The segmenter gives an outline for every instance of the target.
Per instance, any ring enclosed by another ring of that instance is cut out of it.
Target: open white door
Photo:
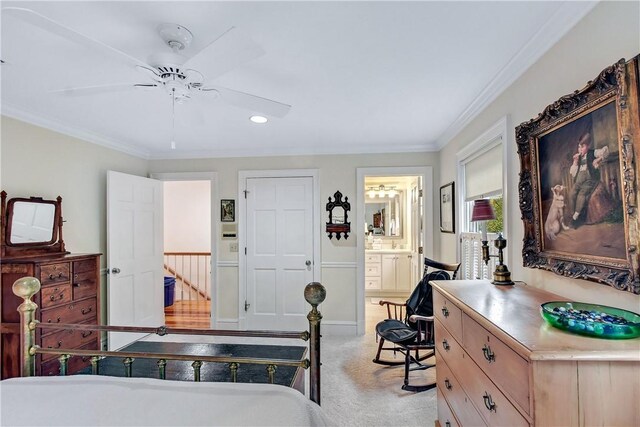
[[[308,309],[302,296],[304,287],[314,279],[313,186],[313,177],[280,177],[278,178],[250,178],[246,180],[247,199],[246,206],[247,247],[246,266],[246,320],[248,329],[291,330],[305,329],[307,321],[306,316]]]
[[[163,276],[163,216],[162,181],[111,171],[107,172],[107,263],[109,271],[108,288],[108,325],[144,326],[159,326],[164,323],[163,300],[164,295]],[[109,333],[108,340],[109,350],[116,350],[140,338],[144,334],[120,333]]]
[[[423,276],[423,215],[421,177],[416,177],[414,182],[411,185],[410,195],[411,233],[411,286],[416,286]]]

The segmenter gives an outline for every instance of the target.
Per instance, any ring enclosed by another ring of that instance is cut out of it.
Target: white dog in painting
[[[545,235],[551,240],[555,240],[557,235],[559,234],[561,230],[567,230],[570,228],[564,224],[564,195],[562,194],[566,188],[561,185],[556,185],[551,188],[553,193],[553,199],[545,224]]]

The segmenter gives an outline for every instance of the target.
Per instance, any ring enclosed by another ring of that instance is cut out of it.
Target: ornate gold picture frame
[[[638,244],[640,237],[640,222],[638,214],[638,156],[640,152],[640,118],[638,102],[638,56],[630,61],[621,60],[605,69],[582,89],[561,98],[547,107],[537,117],[516,127],[516,139],[520,161],[519,199],[524,227],[523,266],[549,270],[563,276],[594,281],[640,295],[640,261]]]

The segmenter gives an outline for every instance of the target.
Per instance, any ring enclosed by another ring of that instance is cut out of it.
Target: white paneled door
[[[163,189],[161,181],[116,172],[108,170],[107,179],[107,263],[109,269],[108,292],[108,325],[149,326],[157,327],[164,323],[163,300],[164,293],[163,270]],[[120,333],[109,332],[109,349],[114,350],[126,345],[143,336],[142,334]]]
[[[308,311],[303,295],[304,287],[313,280],[313,249],[313,177],[283,177],[281,178],[247,178],[246,183],[247,196],[246,211],[247,228],[246,249],[246,327],[251,330],[303,330],[307,325],[306,315]]]

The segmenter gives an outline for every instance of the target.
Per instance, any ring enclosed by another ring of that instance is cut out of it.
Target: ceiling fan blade
[[[121,84],[99,85],[94,86],[78,87],[55,90],[50,91],[50,93],[74,96],[81,96],[97,94],[132,90],[138,88],[156,88],[158,85],[150,84],[142,84],[125,83]]]
[[[200,90],[204,92],[211,91],[216,91],[224,101],[232,105],[257,113],[263,114],[269,116],[281,118],[287,114],[292,106],[265,98],[234,90],[218,86],[208,86]]]
[[[243,64],[259,57],[265,54],[264,50],[248,36],[236,28],[232,27],[184,63],[182,68],[187,68],[196,69],[203,73],[209,79],[215,78]]]
[[[134,65],[138,65],[150,68],[147,64],[129,55],[103,43],[88,37],[55,21],[29,9],[16,7],[6,7],[2,9],[2,13],[19,19],[34,26],[42,29],[89,48],[101,54],[109,56],[123,62]]]

